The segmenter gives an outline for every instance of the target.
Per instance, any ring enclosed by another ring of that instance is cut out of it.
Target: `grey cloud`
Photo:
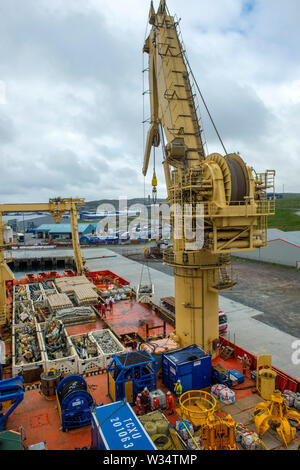
[[[3,114],[1,114],[1,104],[0,107],[0,146],[4,145],[5,144],[13,142],[15,137],[15,132],[12,120]]]
[[[91,200],[117,197],[121,194],[131,197],[144,196],[144,179],[141,174],[143,154],[142,143],[142,63],[143,29],[147,19],[149,2],[144,1],[144,16],[141,8],[135,10],[136,1],[129,0],[124,19],[118,12],[118,0],[114,0],[116,12],[112,28],[103,0],[85,6],[79,1],[55,0],[55,8],[41,0],[4,0],[0,7],[0,79],[7,82],[8,101],[4,112],[0,104],[0,143],[2,155],[0,162],[0,197],[4,200],[47,200],[50,195],[81,196]],[[286,0],[284,8],[279,0],[263,0],[255,0],[253,9],[245,13],[245,0],[223,0],[221,10],[217,0],[204,0],[200,10],[199,0],[191,0],[185,3],[180,0],[169,0],[169,9],[181,15],[185,43],[193,70],[218,128],[228,150],[241,152],[249,164],[257,165],[259,170],[275,165],[280,180],[286,178],[285,164],[294,169],[289,179],[290,189],[297,190],[299,186],[297,178],[300,168],[297,158],[298,151],[299,107],[287,104],[283,112],[274,105],[271,109],[256,92],[256,85],[278,85],[285,81],[298,79],[299,73],[299,54],[298,1]],[[210,151],[222,151],[203,111]],[[160,196],[166,195],[160,153],[156,161]],[[146,180],[146,195],[151,192],[152,162]],[[287,155],[285,163],[281,157]]]
[[[243,139],[249,141],[254,139],[257,141],[269,131],[269,124],[273,118],[272,114],[267,108],[262,101],[249,86],[241,87],[238,83],[222,78],[222,86],[219,86],[219,77],[214,78],[210,77],[209,84],[209,90],[206,90],[205,97],[210,112],[221,135],[226,140],[239,140]],[[214,138],[214,132],[205,110],[202,105],[202,113],[208,132],[208,138]]]

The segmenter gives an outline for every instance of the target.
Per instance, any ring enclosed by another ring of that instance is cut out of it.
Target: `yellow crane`
[[[78,275],[84,275],[84,261],[81,254],[78,233],[77,206],[86,204],[85,203],[84,199],[76,198],[53,198],[47,203],[10,204],[0,204],[0,326],[5,324],[8,320],[9,316],[6,299],[6,281],[14,279],[14,275],[7,264],[5,258],[5,250],[13,243],[4,243],[4,233],[7,227],[3,220],[3,214],[14,212],[45,212],[50,213],[56,223],[60,223],[62,217],[65,212],[69,212],[70,214],[72,234],[72,241],[74,253],[76,268]]]
[[[174,338],[182,347],[195,344],[217,356],[219,340],[218,323],[218,298],[219,292],[233,287],[236,283],[231,274],[231,252],[252,250],[266,246],[267,217],[275,212],[274,181],[275,171],[271,170],[258,174],[236,153],[228,154],[222,142],[226,155],[215,153],[206,156],[202,136],[203,132],[195,103],[195,88],[202,94],[195,80],[183,47],[178,22],[170,15],[165,1],[161,0],[156,13],[151,1],[149,15],[150,33],[145,42],[143,52],[148,54],[149,91],[151,112],[151,120],[145,147],[143,175],[147,174],[152,146],[158,147],[162,141],[164,160],[163,164],[171,216],[173,245],[164,252],[164,262],[174,267],[176,324]],[[202,235],[195,243],[191,243],[190,228],[200,230],[202,223]],[[268,200],[267,191],[273,194],[272,201]]]

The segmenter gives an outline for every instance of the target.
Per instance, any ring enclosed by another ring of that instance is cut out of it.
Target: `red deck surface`
[[[26,438],[25,445],[27,446],[45,441],[48,450],[73,450],[77,447],[87,447],[91,445],[91,426],[87,426],[65,432],[60,430],[61,424],[56,400],[48,400],[42,395],[38,389],[26,391],[24,395],[24,399],[8,419],[6,429],[13,429],[20,426],[24,428]],[[85,378],[88,384],[96,387],[91,393],[97,405],[101,403],[109,403],[112,401],[106,396],[107,390],[106,374],[99,375]]]
[[[144,338],[146,338],[146,324],[148,324],[149,328],[157,327],[157,329],[150,331],[151,335],[160,334],[163,332],[162,326],[163,322],[151,308],[145,305],[137,303],[134,299],[132,300],[122,300],[114,304],[113,303],[112,311],[106,310],[106,320],[117,334],[137,332]],[[69,335],[79,334],[83,332],[89,332],[101,328],[105,328],[105,324],[99,317],[95,322],[87,324],[78,325],[71,327],[67,327],[67,331]],[[167,324],[166,327],[166,335],[169,335],[173,331],[173,327]]]
[[[30,390],[25,392],[23,401],[8,419],[6,429],[14,429],[21,425],[24,429],[26,438],[25,445],[27,446],[45,441],[48,450],[72,450],[76,448],[89,447],[91,444],[91,427],[87,426],[65,432],[60,430],[61,425],[56,400],[48,400],[42,395],[38,389]],[[91,393],[97,405],[110,403],[111,401],[107,394],[107,375],[105,373],[93,376],[86,377],[87,384],[92,388]],[[246,377],[245,383],[238,386],[241,390],[235,390],[237,400],[252,394],[254,388],[242,389],[247,386],[253,386],[254,382]],[[228,368],[232,368],[241,371],[241,366],[238,360],[232,360],[224,361],[219,358],[213,361],[222,365]],[[170,417],[165,409],[164,414],[175,428],[176,421],[181,418],[175,413]],[[167,389],[161,382],[161,377],[158,377],[158,387],[166,393]],[[220,413],[223,415],[227,413]]]
[[[106,318],[108,322],[118,334],[126,333],[135,331],[139,333],[142,337],[146,338],[146,323],[150,327],[148,328],[157,326],[158,328],[154,330],[151,330],[151,335],[162,333],[162,328],[163,322],[153,310],[149,307],[138,303],[133,300],[124,300],[112,305],[112,311],[107,311]],[[173,327],[167,324],[166,327],[166,334],[168,335],[173,331]]]

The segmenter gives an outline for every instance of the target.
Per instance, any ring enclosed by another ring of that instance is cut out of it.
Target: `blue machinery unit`
[[[156,389],[156,360],[145,350],[143,351],[136,351],[112,356],[112,361],[107,370],[108,390],[108,394],[113,401],[118,401],[126,398],[130,404],[134,404],[138,393],[142,392],[145,387],[147,387],[149,391]]]
[[[4,430],[5,423],[8,417],[22,401],[24,397],[24,387],[23,385],[24,381],[24,377],[18,376],[10,379],[1,380],[0,383],[0,431]],[[4,410],[10,405],[6,412]]]
[[[79,375],[71,375],[64,378],[57,387],[56,392],[57,403],[63,431],[88,425],[91,423],[91,407],[93,406],[94,402],[92,397],[88,390],[87,384],[83,377]]]
[[[128,402],[124,401],[119,401],[110,404],[97,407],[92,410],[91,435],[92,440],[91,447],[94,450],[130,450],[134,451],[141,450],[156,450],[156,447],[132,409]]]
[[[174,392],[174,384],[180,379],[182,387],[182,393],[191,390],[197,390],[211,385],[211,377],[212,371],[211,356],[196,345],[192,345],[182,349],[163,354],[162,364],[163,380],[164,385],[171,391]]]
[[[220,364],[216,364],[218,365],[212,367],[212,382],[216,384],[222,384],[227,386],[230,387],[236,384],[240,384],[244,382],[244,378],[243,374],[240,373],[234,369],[230,370],[226,369],[222,366]]]

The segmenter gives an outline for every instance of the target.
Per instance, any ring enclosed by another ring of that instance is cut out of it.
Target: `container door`
[[[204,386],[203,384],[206,382],[206,378],[203,377],[203,364],[201,360],[198,360],[193,363],[192,374],[193,389],[198,389]]]
[[[181,381],[182,389],[182,393],[195,389],[194,387],[193,378],[192,374],[191,373],[183,376],[181,376],[179,377]]]
[[[176,372],[175,368],[171,365],[170,365],[169,370],[168,383],[168,387],[169,389],[173,394],[174,390],[174,385],[177,381],[178,378]]]
[[[170,390],[173,391],[173,387],[174,387],[173,383],[175,380],[176,371],[175,369],[168,359],[165,358],[162,363],[163,375],[163,382],[166,387]]]
[[[211,385],[211,358],[209,357],[205,357],[200,360],[196,361],[195,362],[193,366],[193,385],[196,389],[201,388],[207,387],[207,386]]]
[[[166,357],[163,356],[162,361],[162,376],[163,384],[167,387],[169,388],[169,365],[167,360]]]

